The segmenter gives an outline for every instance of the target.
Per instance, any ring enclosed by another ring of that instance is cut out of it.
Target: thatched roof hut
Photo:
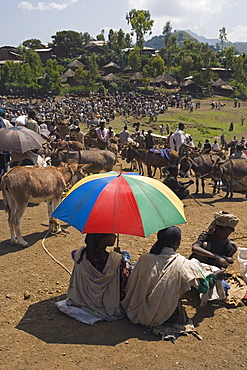
[[[215,94],[226,96],[230,96],[234,94],[234,88],[222,79],[218,79],[218,80],[211,83],[211,87],[213,88]]]
[[[85,48],[90,54],[93,53],[100,54],[104,54],[104,52],[105,52],[103,47],[105,43],[105,41],[91,41],[90,43],[85,46]]]
[[[202,91],[202,87],[196,83],[191,79],[186,79],[181,85],[181,92],[193,94],[197,93],[201,93]]]
[[[105,87],[109,86],[110,83],[113,82],[117,84],[121,84],[122,82],[122,80],[118,77],[112,73],[109,73],[109,74],[101,78],[103,79],[101,79],[103,82]]]
[[[168,73],[164,72],[163,74],[158,76],[150,81],[150,84],[155,84],[156,86],[160,86],[164,87],[168,89],[175,89],[179,87],[179,84],[176,79],[169,75]]]
[[[81,66],[84,67],[84,66],[85,65],[78,60],[76,59],[74,60],[67,65],[67,68],[69,68],[73,70],[75,70],[79,67]]]
[[[116,64],[117,63],[111,62],[102,67],[103,71],[104,69],[105,74],[116,73],[118,73],[121,69],[121,67]]]
[[[63,83],[67,83],[71,84],[72,83],[73,85],[74,75],[75,77],[75,72],[70,68],[61,76],[62,82]]]
[[[133,83],[134,83],[139,86],[140,86],[142,81],[143,77],[141,72],[135,72],[130,78],[129,80]]]
[[[133,71],[131,67],[132,66],[127,65],[129,66],[126,66],[123,70],[123,72],[127,74],[132,73],[133,73]]]

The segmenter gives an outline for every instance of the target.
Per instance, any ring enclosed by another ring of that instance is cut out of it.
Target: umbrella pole
[[[117,244],[115,248],[114,249],[115,252],[120,253],[121,253],[121,251],[119,245],[119,234],[117,234]]]

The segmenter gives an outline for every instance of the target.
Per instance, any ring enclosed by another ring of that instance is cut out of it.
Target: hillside
[[[154,36],[149,40],[145,42],[145,46],[154,48],[157,50],[165,46],[164,41],[164,36],[162,35],[158,36]],[[190,40],[194,42],[198,42],[198,40],[194,37],[190,35],[187,31],[175,31],[174,33],[177,37],[177,42],[180,47],[181,47],[183,43],[186,39]]]
[[[189,30],[184,31],[180,30],[178,31],[174,31],[174,33],[177,37],[177,41],[179,46],[181,47],[183,43],[186,39],[196,42],[205,43],[203,44],[208,43],[209,45],[216,46],[219,41],[217,38],[211,39],[209,39],[203,36],[200,36],[193,32]],[[163,34],[158,36],[154,36],[150,39],[145,42],[145,46],[151,47],[156,49],[157,50],[164,46],[164,38]],[[234,46],[236,53],[247,53],[247,42],[233,42],[227,41],[229,42],[225,43],[225,47],[227,47]]]

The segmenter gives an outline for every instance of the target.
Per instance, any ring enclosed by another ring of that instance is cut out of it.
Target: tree
[[[26,59],[26,63],[28,63],[31,69],[33,77],[33,81],[36,82],[37,82],[38,77],[40,77],[43,73],[43,66],[40,57],[38,53],[30,49],[27,52]]]
[[[216,61],[216,56],[214,52],[208,47],[203,49],[202,58],[205,70],[202,73],[202,77],[204,84],[208,84],[211,79],[213,79],[213,76],[214,74],[211,68],[215,65]]]
[[[224,41],[228,42],[227,41],[227,38],[226,27],[221,27],[223,28],[219,29],[219,40],[221,44],[222,50],[223,52],[224,48]]]
[[[127,23],[131,25],[131,29],[136,32],[136,44],[142,51],[144,44],[144,37],[147,32],[150,36],[152,32],[151,30],[154,22],[151,18],[150,12],[147,10],[140,10],[132,9],[131,11],[126,14],[126,17]]]
[[[44,48],[44,46],[39,39],[33,38],[31,39],[26,40],[21,44],[24,46],[28,48],[29,49],[39,49]]]
[[[117,43],[120,50],[126,47],[125,36],[125,34],[123,30],[122,29],[118,29],[120,30],[117,33]]]
[[[109,48],[112,50],[117,51],[119,48],[117,40],[117,33],[115,32],[111,29],[110,29],[108,34]]]
[[[90,77],[93,81],[94,80],[97,78],[98,70],[97,57],[95,53],[91,53],[93,54],[88,58],[88,65]]]
[[[244,60],[243,55],[239,55],[238,57],[235,57],[235,61],[234,70],[233,76],[236,81],[241,83],[245,83],[246,81],[246,77],[243,72],[243,68]]]
[[[179,73],[181,80],[190,75],[191,72],[193,67],[193,60],[191,56],[190,55],[186,55],[182,57],[180,61],[180,71]]]
[[[132,46],[132,39],[130,33],[126,33],[125,36],[125,40],[126,46],[127,48],[131,48]]]
[[[54,40],[53,42],[59,47],[60,47],[64,48],[66,53],[66,57],[71,57],[76,54],[77,54],[78,51],[82,50],[82,44],[83,38],[81,34],[75,31],[69,30],[67,31],[60,31],[56,32],[56,34],[50,37]]]
[[[49,59],[46,63],[44,68],[45,70],[45,75],[41,82],[46,91],[50,91],[50,90],[56,93],[59,93],[61,88],[61,73],[63,69],[63,67],[57,63],[57,61],[53,59]]]
[[[171,23],[170,21],[167,21],[165,26],[163,28],[162,34],[163,34],[165,41],[165,46],[168,47],[170,43],[171,35],[172,28]]]
[[[163,28],[162,34],[164,35],[165,48],[161,48],[160,52],[162,52],[160,54],[164,60],[168,71],[173,64],[174,54],[176,53],[177,47],[176,43],[177,39],[177,36],[171,32],[172,30],[171,22],[169,21],[168,20]]]
[[[224,50],[223,54],[224,54],[223,58],[224,62],[224,67],[228,69],[234,69],[234,64],[235,60],[234,53],[234,46],[231,46]]]
[[[82,34],[82,40],[85,44],[85,45],[89,44],[91,40],[91,36],[90,35],[88,32],[86,32]]]
[[[4,84],[8,84],[14,82],[15,82],[15,65],[14,61],[8,60],[4,63],[4,64],[1,71],[1,82]]]
[[[128,58],[128,64],[135,72],[139,70],[141,66],[141,62],[140,49],[137,45],[132,51],[130,51]]]
[[[19,45],[16,49],[16,53],[17,53],[19,57],[17,58],[23,62],[27,61],[26,60],[26,56],[28,51],[27,47],[23,46],[24,45]]]
[[[18,79],[17,83],[21,86],[26,86],[32,83],[32,82],[36,82],[36,79],[34,80],[31,67],[30,66],[28,63],[23,63],[20,68],[19,72]]]
[[[100,34],[96,36],[96,39],[99,41],[105,41],[104,30],[105,29],[101,30],[101,33]]]
[[[88,72],[84,70],[83,66],[79,66],[76,70],[75,72],[75,76],[74,77],[75,81],[78,81],[83,80]]]
[[[158,55],[156,56],[151,58],[150,62],[149,63],[152,68],[154,72],[153,71],[153,76],[155,79],[158,75],[162,75],[165,69],[164,61],[160,55]]]

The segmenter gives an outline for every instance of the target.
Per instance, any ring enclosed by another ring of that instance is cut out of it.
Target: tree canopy
[[[131,25],[131,30],[135,31],[136,37],[136,45],[141,49],[143,49],[144,43],[144,38],[145,34],[149,33],[149,36],[152,32],[151,30],[154,22],[155,21],[151,19],[151,15],[149,11],[150,10],[141,10],[131,9],[126,15],[126,17],[127,23]]]
[[[75,51],[82,50],[82,48],[83,36],[79,33],[75,31],[69,30],[67,31],[60,31],[56,32],[56,34],[50,37],[53,39],[54,44],[61,47],[65,49],[66,53],[66,57],[73,57],[73,54]],[[85,33],[84,36],[85,38]]]

